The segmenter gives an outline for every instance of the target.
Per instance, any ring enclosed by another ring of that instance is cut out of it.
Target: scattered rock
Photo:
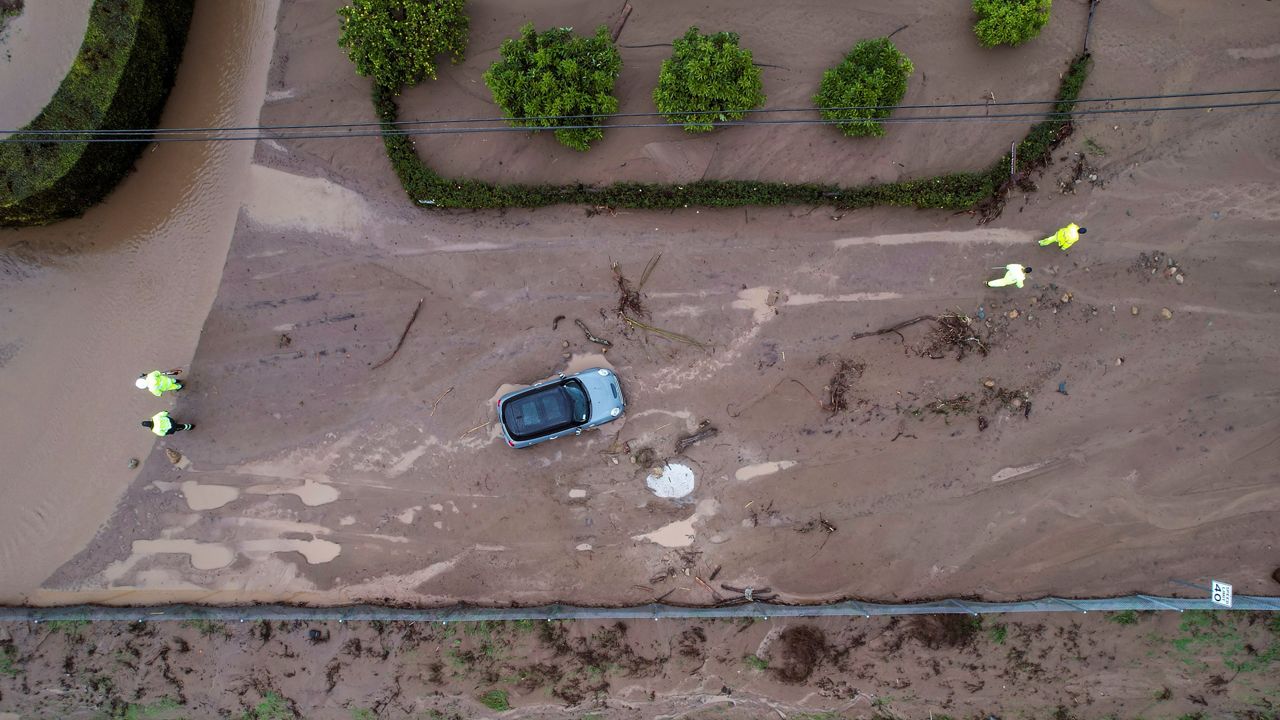
[[[282,349],[288,347],[292,344],[292,340],[291,336],[286,333],[285,334],[281,334],[278,340],[278,347]]]
[[[165,455],[171,464],[176,465],[182,461],[183,457],[181,453],[171,448],[165,448]]]
[[[577,545],[575,549],[578,551],[588,551],[592,550],[592,545],[588,543],[584,543]]]
[[[571,353],[564,353],[563,352],[562,357],[564,360],[568,360],[572,357]]]
[[[1166,320],[1172,319],[1173,315],[1172,311],[1166,307],[1161,309],[1161,316]]]
[[[1073,297],[1072,293],[1069,292],[1062,295],[1061,298],[1061,303],[1069,303]]]
[[[1140,311],[1139,312],[1139,307],[1135,305],[1136,306],[1131,306],[1131,315],[1136,316],[1138,316]]]
[[[562,342],[562,347],[567,349],[570,345],[569,341],[565,340],[563,341]]]
[[[1014,319],[1018,318],[1020,314],[1018,310],[1014,309],[1015,310],[1010,310],[1007,314],[1008,319]]]
[[[1124,357],[1118,357],[1116,361],[1116,365],[1119,366],[1123,365],[1124,361]]]
[[[569,492],[569,497],[577,499],[578,498],[585,498],[587,495],[587,491],[584,489],[571,489]]]
[[[136,458],[130,458],[128,462],[128,469],[136,469],[139,465],[139,460]]]
[[[1185,280],[1185,276],[1179,272],[1175,277],[1176,284],[1183,284]]]
[[[996,383],[993,379],[987,379],[982,382],[984,387],[989,388],[994,388]]]

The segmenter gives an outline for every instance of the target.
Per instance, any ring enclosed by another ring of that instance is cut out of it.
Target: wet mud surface
[[[748,588],[790,602],[959,596],[994,599],[1180,591],[1168,580],[1227,576],[1241,593],[1274,594],[1278,478],[1276,249],[1271,241],[1280,184],[1280,143],[1264,116],[1223,113],[1160,116],[1147,124],[1085,118],[1032,194],[1015,194],[999,221],[980,228],[969,215],[884,209],[839,214],[825,208],[644,213],[555,208],[538,211],[421,213],[405,200],[377,140],[261,142],[239,186],[244,198],[219,287],[173,415],[198,429],[158,441],[118,506],[96,502],[76,531],[97,536],[27,596],[32,602],[242,600],[632,604],[655,600],[703,605],[739,601]],[[1220,29],[1186,38],[1187,18],[1142,7],[1116,10],[1095,28],[1097,67],[1086,90],[1097,96],[1264,84],[1267,60],[1236,52],[1267,39]],[[333,3],[285,3],[261,118],[264,124],[371,118],[367,87],[335,46]],[[629,401],[626,416],[598,431],[517,452],[505,447],[493,422],[495,396],[566,368],[613,367]],[[676,464],[693,472],[693,492],[665,499],[650,490],[650,473]],[[987,289],[988,269],[1016,261],[1035,267],[1027,289]],[[1091,230],[1068,254],[1035,244],[1069,219]],[[1057,188],[1089,141],[1099,180]],[[622,318],[615,262],[634,287],[655,255],[658,262]],[[1147,31],[1153,22],[1204,52],[1172,54]],[[853,339],[922,315],[940,319]],[[708,423],[718,432],[677,450]],[[918,67],[943,62],[917,51]],[[593,343],[575,321],[612,345]]]
[[[1276,137],[1256,115],[1205,114],[1122,126],[1086,119],[1032,194],[1015,196],[998,222],[980,227],[967,215],[880,209],[838,214],[823,208],[611,214],[570,207],[499,213],[422,213],[405,202],[375,139],[259,145],[221,284],[174,416],[198,429],[161,441],[103,532],[44,584],[44,601],[286,598],[319,601],[542,603],[734,602],[749,587],[795,603],[851,597],[894,600],[962,596],[998,599],[1178,592],[1168,581],[1229,574],[1239,593],[1275,593],[1275,525],[1280,514],[1275,367],[1280,364],[1275,249],[1269,240],[1280,184]],[[599,365],[617,370],[629,405],[624,419],[578,437],[513,452],[500,440],[491,402],[500,392],[565,370]],[[323,6],[285,5],[263,121],[284,122],[368,112],[363,87],[332,44]],[[1119,94],[1145,78],[1112,49],[1139,19],[1122,11],[1101,27],[1090,94]],[[1245,87],[1262,72],[1218,49],[1180,66],[1198,82],[1211,67]],[[1099,181],[1055,189],[1088,137],[1107,148]],[[646,478],[673,461],[692,470],[696,487],[682,498],[657,498]],[[1014,260],[1036,268],[1026,289],[987,289],[988,270]],[[1069,254],[1035,243],[1069,218],[1092,230]],[[638,292],[638,305],[621,298],[613,264]],[[420,300],[421,310],[394,359],[378,366],[392,352]],[[708,420],[718,433],[677,451]],[[923,315],[934,318],[882,334],[857,337]],[[592,343],[575,320],[612,345]],[[158,448],[182,453],[173,465]]]
[[[1187,612],[1154,614],[969,616],[955,615],[862,619],[587,622],[404,623],[192,622],[0,625],[0,717],[97,718],[101,717],[383,718],[513,718],[636,719],[644,718],[828,720],[870,718],[979,717],[1080,718],[1111,717],[1271,717],[1280,705],[1274,674],[1280,663],[1280,626],[1273,614]]]

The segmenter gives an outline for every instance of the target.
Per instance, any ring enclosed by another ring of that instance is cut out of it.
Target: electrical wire
[[[140,129],[64,130],[29,131],[18,129],[0,130],[0,134],[76,135],[91,133],[97,135],[124,134],[178,134],[204,132],[235,132],[322,129],[380,126],[385,124],[376,120],[338,123],[277,125]],[[542,116],[503,117],[499,116],[447,119],[415,120],[399,120],[386,123],[395,126],[453,124],[481,122],[534,122],[585,119],[601,119],[635,117],[655,117],[709,114],[703,111],[640,112]],[[743,110],[743,114],[754,114],[862,110],[939,109],[1033,105],[1053,105],[1062,101],[1046,100],[985,101],[984,102],[816,107],[762,108]],[[1280,88],[1260,88],[1253,89],[1214,91],[1076,99],[1073,104],[1117,102],[1280,92]]]
[[[680,127],[680,123],[657,122],[649,123],[554,125],[485,126],[481,127],[382,130],[369,132],[293,133],[230,135],[176,136],[172,134],[151,137],[152,131],[133,131],[133,135],[125,137],[115,136],[69,137],[61,134],[50,137],[36,131],[29,131],[18,137],[0,138],[0,143],[39,144],[77,143],[190,142],[327,139],[391,136],[414,136],[594,129],[658,128]],[[1098,108],[1057,112],[1039,112],[978,115],[913,116],[878,118],[875,122],[889,124],[920,122],[1025,122],[1029,119],[1036,118],[1066,122],[1078,116],[1110,114],[1151,113],[1185,110],[1205,110],[1262,107],[1280,105],[1280,99],[1252,102],[1132,108]],[[722,127],[800,125],[835,125],[858,120],[862,118],[828,119],[792,118],[777,120],[714,121],[700,124]]]

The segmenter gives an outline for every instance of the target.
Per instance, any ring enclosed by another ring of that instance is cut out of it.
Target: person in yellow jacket
[[[1001,278],[986,282],[989,287],[1002,287],[1011,285],[1015,285],[1019,288],[1023,288],[1027,273],[1028,274],[1032,272],[1032,267],[1014,263],[1004,266],[1004,268],[993,268],[996,269],[1005,269],[1005,275]]]
[[[175,379],[176,371],[165,372],[157,370],[139,376],[134,383],[137,388],[149,390],[155,396],[160,397],[166,392],[175,392],[182,389],[183,385]]]
[[[179,423],[169,416],[168,411],[161,411],[153,416],[150,420],[142,421],[141,425],[149,429],[158,436],[164,436],[173,434],[180,431],[193,429],[195,425],[188,423]]]
[[[1066,251],[1079,240],[1079,236],[1087,232],[1087,228],[1081,227],[1074,223],[1071,223],[1060,229],[1053,235],[1045,238],[1039,241],[1039,246],[1047,246],[1057,243],[1062,251]]]

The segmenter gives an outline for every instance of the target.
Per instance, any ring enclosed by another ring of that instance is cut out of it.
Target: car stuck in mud
[[[619,418],[626,407],[617,375],[607,369],[592,368],[569,376],[561,373],[554,379],[506,394],[498,400],[497,408],[502,434],[510,447],[522,448],[569,435],[579,435],[585,430],[605,424]]]

